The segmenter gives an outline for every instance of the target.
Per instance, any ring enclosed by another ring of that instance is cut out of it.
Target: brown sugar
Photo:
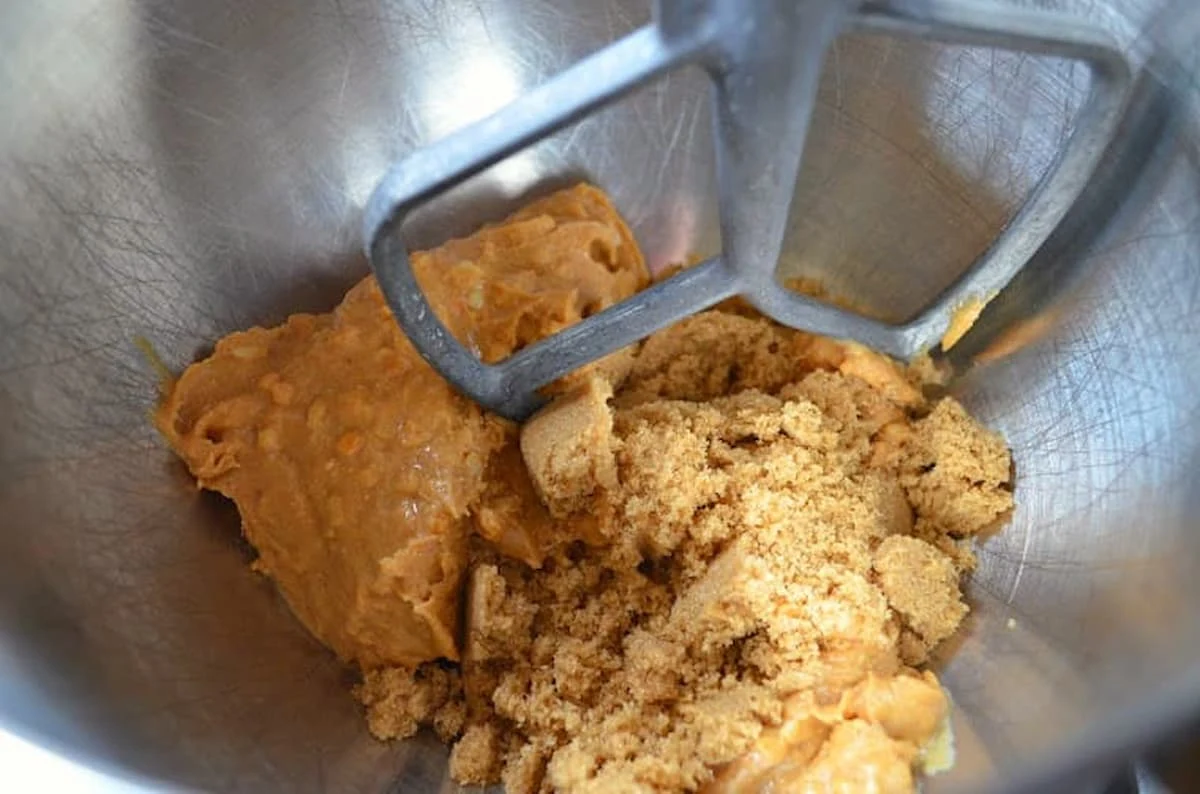
[[[529,423],[519,439],[525,464],[543,504],[555,515],[561,516],[584,511],[604,492],[617,488],[617,477],[612,446],[612,416],[607,404],[612,395],[612,385],[602,377],[594,377],[573,392],[559,398],[534,422]]]
[[[449,761],[450,773],[453,779],[464,785],[486,785],[497,781],[501,776],[505,742],[498,724],[489,720],[471,723],[453,747]]]
[[[421,724],[429,724],[443,740],[453,739],[462,732],[466,714],[458,671],[430,663],[414,671],[403,668],[383,668],[367,672],[361,685],[356,688],[355,695],[367,708],[369,727],[374,734],[404,737],[412,736]]]
[[[935,535],[949,535],[956,538],[970,537],[994,528],[1007,517],[1013,505],[1009,485],[1011,481],[1011,456],[1003,440],[998,434],[988,431],[975,422],[956,401],[940,400],[928,416],[914,423],[914,431],[901,479],[910,500],[919,513],[926,532]]]
[[[299,328],[252,332],[268,351],[254,370],[233,352],[241,338],[222,340],[216,357],[185,372],[159,423],[201,481],[238,501],[249,536],[306,626],[365,672],[356,693],[376,737],[402,739],[427,724],[453,745],[449,772],[462,784],[502,783],[509,792],[845,790],[913,791],[922,753],[946,720],[947,700],[931,673],[914,670],[966,615],[959,579],[971,564],[968,540],[999,525],[1012,509],[1010,457],[1002,439],[978,425],[954,399],[926,402],[920,376],[867,349],[779,327],[739,306],[697,314],[556,385],[557,399],[518,430],[463,402],[413,356],[369,280],[332,316],[303,319]],[[451,328],[490,361],[584,316],[644,284],[640,254],[600,193],[581,188],[423,257],[440,274],[429,293]],[[336,415],[327,434],[311,440],[275,424],[272,392],[286,384],[307,413],[316,393],[340,407],[347,387],[362,391],[356,410],[424,428],[427,416],[441,416],[416,447],[382,439],[366,418],[354,425]],[[373,344],[336,347],[347,363],[337,383],[318,373],[338,364],[324,336],[348,326]],[[344,631],[334,619],[363,626],[354,592],[379,598],[370,631]],[[422,402],[389,409],[374,405],[396,389],[422,389]],[[393,380],[364,363],[382,350],[404,363]],[[346,523],[329,521],[329,496],[341,497]],[[279,506],[284,490],[328,495]],[[326,539],[299,545],[284,523],[301,521],[300,536]],[[371,322],[344,317],[360,301],[369,306]],[[411,607],[437,603],[438,617]]]
[[[939,730],[947,704],[934,678],[908,669],[957,627],[965,613],[955,562],[932,544],[909,535],[919,525],[941,533],[951,532],[945,500],[908,498],[939,465],[944,471],[930,492],[981,490],[997,505],[1012,503],[1006,480],[994,483],[962,469],[962,449],[986,449],[992,438],[950,401],[940,403],[922,420],[911,414],[911,397],[825,367],[840,359],[778,362],[795,376],[777,378],[764,366],[759,383],[769,387],[687,401],[619,391],[607,408],[608,382],[594,382],[564,397],[522,427],[524,457],[544,503],[556,506],[562,534],[593,539],[556,549],[538,571],[490,553],[475,561],[464,675],[487,681],[482,719],[499,722],[511,744],[486,763],[520,766],[522,774],[504,778],[509,791],[752,791],[767,782],[800,786],[876,780],[888,791],[911,791],[920,750]],[[739,342],[749,348],[763,331],[755,320],[712,313],[690,318],[691,327],[745,330],[743,338],[707,348],[717,363]],[[870,364],[877,384],[903,380],[903,373],[884,360]],[[631,389],[644,388],[635,359]],[[654,390],[684,389],[662,378]],[[779,758],[761,764],[773,742]],[[694,370],[711,373],[699,352]]]
[[[647,339],[638,353],[621,391],[620,403],[629,404],[655,399],[706,400],[751,388],[774,392],[812,369],[812,357],[807,353],[815,337],[781,327],[761,317],[746,317],[723,312],[707,312],[683,320]]]
[[[875,551],[873,566],[879,586],[887,597],[890,605],[906,624],[931,648],[954,633],[968,610],[961,598],[959,587],[959,571],[955,569],[952,560],[925,541],[910,536],[892,536],[885,539]]]

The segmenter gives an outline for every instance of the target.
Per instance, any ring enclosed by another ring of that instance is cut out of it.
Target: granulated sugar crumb
[[[921,748],[941,727],[947,705],[934,677],[910,669],[956,629],[968,610],[960,595],[961,539],[991,527],[1011,509],[1008,452],[1000,438],[980,427],[951,399],[927,406],[897,365],[860,348],[841,355],[831,344],[748,317],[709,311],[655,335],[641,348],[623,385],[596,377],[575,387],[522,428],[521,447],[538,498],[549,511],[558,543],[536,570],[481,543],[474,547],[468,593],[462,687],[445,690],[467,702],[466,728],[452,753],[451,774],[462,783],[503,782],[508,792],[750,791],[771,785],[839,785],[876,779],[885,791],[912,791]],[[370,674],[361,692],[375,731],[404,735],[438,701],[418,672],[415,682],[391,671]]]

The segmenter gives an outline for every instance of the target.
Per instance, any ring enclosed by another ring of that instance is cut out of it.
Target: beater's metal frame
[[[973,298],[985,300],[1006,286],[1052,232],[1089,181],[1122,116],[1131,84],[1130,67],[1117,47],[1103,31],[1063,14],[952,0],[658,0],[653,23],[591,55],[489,117],[416,152],[391,168],[367,203],[364,227],[371,264],[397,320],[423,357],[453,385],[491,411],[520,421],[542,404],[537,390],[567,373],[733,295],[741,295],[768,317],[790,326],[825,335],[855,340],[905,360],[936,345],[957,308]],[[1070,138],[1056,162],[990,249],[916,318],[902,325],[889,325],[807,298],[782,286],[774,276],[824,56],[832,41],[843,31],[863,31],[1063,57],[1087,63],[1092,73],[1091,90]],[[723,251],[708,260],[494,364],[484,364],[454,338],[436,316],[416,279],[399,229],[406,215],[428,199],[644,84],[688,63],[702,66],[713,81],[717,175]]]

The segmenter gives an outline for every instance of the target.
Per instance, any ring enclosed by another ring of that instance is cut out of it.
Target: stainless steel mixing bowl
[[[331,305],[365,270],[358,233],[362,202],[392,159],[473,119],[647,17],[644,2],[324,0],[10,0],[0,5],[0,656],[0,725],[122,780],[225,791],[364,791],[444,789],[444,751],[428,738],[391,746],[371,741],[346,690],[349,675],[295,623],[269,583],[249,572],[233,509],[194,488],[149,427],[156,377],[133,341],[145,336],[173,367],[183,367],[224,332]],[[1167,0],[1038,0],[1102,23],[1150,73],[1143,84],[1146,112],[1112,160],[1107,185],[1044,250],[1021,283],[995,303],[955,359],[967,372],[954,389],[981,418],[1004,431],[1015,452],[1019,508],[1010,526],[984,544],[970,592],[976,609],[942,672],[955,700],[960,762],[927,790],[1060,776],[1071,783],[1200,708],[1200,354],[1200,130],[1192,72],[1197,25],[1190,0],[1168,13]],[[783,265],[896,318],[911,313],[978,255],[1041,174],[1069,130],[1087,75],[1072,63],[883,39],[844,38],[830,56]],[[522,196],[586,174],[613,192],[656,266],[717,246],[704,81],[681,73],[497,167],[413,219],[416,240],[431,243],[501,213]]]

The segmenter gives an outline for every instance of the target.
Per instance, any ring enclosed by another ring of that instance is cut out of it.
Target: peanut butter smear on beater
[[[970,538],[1002,524],[1012,509],[1009,452],[1001,437],[977,424],[953,398],[927,402],[917,375],[864,348],[780,327],[733,303],[693,316],[555,384],[556,400],[518,429],[454,393],[418,355],[395,324],[372,277],[365,280],[329,315],[294,315],[283,326],[231,334],[177,380],[157,413],[157,425],[201,485],[235,500],[260,570],[273,579],[304,626],[363,674],[356,691],[372,733],[382,739],[406,738],[426,724],[452,745],[449,773],[462,784],[504,783],[508,792],[913,790],[927,748],[944,729],[949,704],[932,673],[918,669],[967,614],[959,583],[974,564]],[[460,340],[491,362],[635,293],[649,282],[643,258],[625,225],[602,192],[583,184],[533,203],[503,223],[413,257],[414,268],[438,314]]]

